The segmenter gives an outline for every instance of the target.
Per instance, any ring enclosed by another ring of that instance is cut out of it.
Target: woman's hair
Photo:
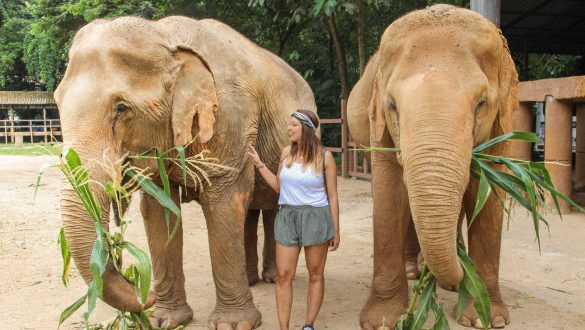
[[[299,141],[292,143],[289,155],[286,161],[285,165],[290,168],[293,164],[298,156],[302,157],[303,161],[303,170],[304,170],[311,165],[316,175],[321,175],[323,170],[322,166],[323,148],[320,140],[315,131],[306,125],[301,123],[301,137]],[[319,120],[316,114],[308,110],[300,109],[296,111],[307,116],[311,121],[315,127],[317,130],[319,126]]]

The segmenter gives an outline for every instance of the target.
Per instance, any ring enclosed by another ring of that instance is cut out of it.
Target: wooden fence
[[[363,157],[363,152],[355,150],[359,147],[351,139],[347,124],[347,115],[346,108],[347,104],[346,100],[342,100],[341,118],[329,119],[321,119],[319,124],[333,124],[340,125],[341,133],[341,147],[334,147],[326,146],[326,149],[332,152],[341,154],[341,174],[343,178],[356,177],[367,179],[371,179],[370,167],[365,157]]]
[[[33,143],[34,142],[46,142],[61,141],[61,127],[59,119],[39,119],[37,120],[0,120],[0,143],[14,143],[17,132],[18,133],[22,134],[25,142]]]

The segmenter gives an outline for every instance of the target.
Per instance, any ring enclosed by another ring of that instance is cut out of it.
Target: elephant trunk
[[[94,278],[90,268],[90,259],[93,246],[96,240],[96,226],[73,189],[69,188],[68,183],[64,182],[61,192],[61,216],[66,239],[70,248],[71,254],[78,270],[88,285]],[[112,307],[125,311],[138,312],[151,306],[154,302],[155,298],[152,292],[144,306],[139,302],[135,288],[115,269],[113,262],[109,260],[103,275],[103,292],[102,299]],[[101,205],[102,225],[104,230],[108,230],[110,199],[96,183],[90,183],[96,202]],[[97,159],[92,157],[84,157],[84,153],[80,153],[80,149],[74,148],[80,155],[93,180],[98,182],[105,183],[107,177],[105,171],[88,166],[88,160]]]
[[[423,255],[430,269],[443,287],[456,287],[463,277],[463,271],[457,256],[457,227],[462,205],[463,196],[469,180],[469,170],[472,149],[471,126],[462,118],[455,118],[451,115],[442,117],[439,111],[435,112],[413,111],[413,118],[406,118],[408,127],[406,136],[402,135],[402,159],[404,171],[404,179],[408,192],[412,216]],[[428,125],[431,121],[434,125]]]

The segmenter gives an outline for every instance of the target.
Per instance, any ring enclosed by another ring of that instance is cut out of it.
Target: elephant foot
[[[235,311],[225,310],[219,311],[216,309],[210,316],[208,327],[211,330],[249,330],[258,328],[262,322],[260,313],[253,304],[251,307],[243,311]]]
[[[394,329],[396,323],[401,314],[405,312],[407,307],[406,305],[374,302],[371,299],[363,308],[360,315],[360,324],[362,329],[367,330],[387,330]]]
[[[258,270],[253,270],[255,271],[248,271],[247,274],[248,284],[251,285],[255,284],[259,281],[259,277],[257,271]]]
[[[191,321],[193,317],[193,311],[187,303],[181,306],[176,308],[159,307],[157,306],[153,312],[149,316],[150,325],[154,328],[158,328],[171,329],[175,328],[181,325],[185,325]]]
[[[490,328],[503,328],[510,323],[510,319],[509,312],[506,306],[501,302],[491,302],[491,317]],[[473,299],[469,299],[469,300],[461,316],[457,321],[462,325],[469,327],[473,327],[477,329],[483,329],[483,325],[477,314],[474,309],[473,304]]]
[[[275,266],[270,266],[272,267],[265,267],[262,272],[262,277],[265,283],[276,283],[277,275],[276,269]]]

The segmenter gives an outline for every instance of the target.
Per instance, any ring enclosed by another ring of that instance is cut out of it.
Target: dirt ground
[[[46,173],[38,195],[33,202],[33,187],[38,169],[54,158],[41,156],[0,156],[0,281],[0,329],[57,329],[60,312],[85,293],[86,285],[73,268],[70,287],[64,288],[60,280],[62,263],[56,240],[60,228],[59,203],[60,175],[55,171]],[[585,325],[585,215],[571,214],[564,217],[562,223],[557,216],[550,216],[550,236],[544,231],[542,235],[542,252],[540,256],[530,218],[522,211],[517,211],[502,241],[501,284],[503,296],[510,309],[512,322],[506,329],[583,329]],[[342,236],[340,250],[329,255],[326,271],[326,291],[324,303],[316,324],[318,329],[358,329],[359,312],[368,295],[372,271],[372,204],[369,182],[349,179],[339,179]],[[212,278],[205,223],[198,205],[192,203],[184,206],[186,291],[195,319],[186,329],[206,329],[208,316],[215,304],[214,286]],[[261,329],[277,329],[273,284],[260,283],[252,287],[255,302],[264,317]],[[294,284],[295,294],[291,327],[300,328],[303,323],[307,284],[307,274],[302,256]],[[126,237],[146,250],[146,243],[136,200],[129,211],[129,219],[133,220]],[[452,329],[465,329],[453,320],[452,313],[457,297],[452,292],[439,291],[440,297],[449,315]],[[100,302],[91,319],[96,323],[114,318],[114,310]],[[82,324],[82,309],[63,324],[62,329],[78,329]]]

